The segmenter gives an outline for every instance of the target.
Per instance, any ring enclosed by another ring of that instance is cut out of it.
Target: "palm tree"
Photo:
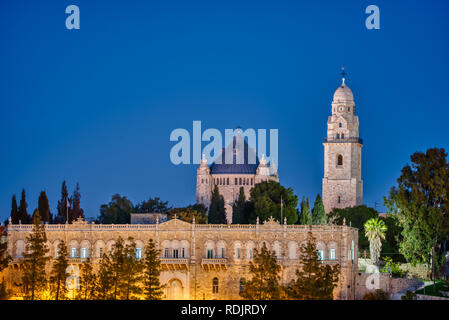
[[[365,235],[368,239],[370,243],[370,253],[372,262],[377,265],[379,261],[379,258],[382,245],[382,240],[385,239],[387,228],[385,224],[381,219],[377,218],[373,218],[369,220],[364,224],[365,231]]]

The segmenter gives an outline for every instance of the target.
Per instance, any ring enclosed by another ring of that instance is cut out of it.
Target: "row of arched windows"
[[[215,276],[212,280],[212,294],[218,294],[219,292],[219,279],[216,277]],[[242,277],[239,281],[239,292],[242,292],[244,287],[246,283],[246,279]]]

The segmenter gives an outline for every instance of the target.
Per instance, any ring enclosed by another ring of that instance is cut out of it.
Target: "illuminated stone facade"
[[[87,257],[91,257],[94,264],[98,264],[100,256],[111,249],[118,237],[125,239],[132,237],[143,254],[145,244],[152,238],[161,252],[162,272],[160,278],[162,284],[166,284],[165,299],[240,299],[239,293],[241,278],[250,279],[249,264],[255,248],[260,248],[264,241],[270,250],[274,250],[282,268],[281,279],[282,284],[286,284],[294,277],[296,269],[300,267],[299,248],[306,240],[308,230],[311,230],[317,241],[317,247],[323,258],[323,263],[340,264],[341,271],[339,284],[334,293],[336,299],[354,299],[355,290],[354,286],[358,268],[357,251],[358,230],[347,226],[328,225],[323,226],[282,225],[272,219],[262,224],[248,225],[227,225],[191,224],[175,218],[166,222],[148,225],[131,224],[127,225],[108,225],[90,224],[84,221],[78,221],[68,225],[45,225],[51,257],[55,257],[57,244],[63,239],[68,246],[71,264],[80,264]],[[32,229],[32,225],[9,225],[7,234],[9,251],[14,260],[13,268],[20,268],[20,258],[24,252],[26,238]]]

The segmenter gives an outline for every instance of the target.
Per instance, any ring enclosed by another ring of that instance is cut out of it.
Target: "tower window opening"
[[[337,160],[337,164],[338,166],[342,166],[343,164],[343,157],[342,155],[338,155]]]
[[[341,198],[342,197],[338,196],[338,201],[339,205],[341,202]]]
[[[219,285],[219,281],[217,277],[215,277],[214,279],[213,277],[212,286],[212,293],[214,294],[218,293]]]

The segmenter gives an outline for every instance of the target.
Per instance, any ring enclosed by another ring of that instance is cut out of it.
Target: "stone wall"
[[[296,269],[301,268],[301,262],[298,258],[300,245],[305,243],[308,231],[312,232],[317,242],[317,247],[324,252],[324,264],[340,264],[341,268],[339,285],[334,291],[336,299],[354,299],[357,264],[358,230],[347,226],[319,226],[281,225],[273,219],[262,224],[248,225],[212,225],[192,224],[176,219],[161,223],[152,225],[102,225],[90,224],[84,221],[78,221],[68,225],[45,225],[50,251],[49,255],[54,259],[56,246],[62,239],[66,242],[70,252],[75,252],[77,256],[69,258],[70,264],[78,264],[84,261],[81,252],[87,253],[95,265],[99,262],[101,252],[108,252],[119,237],[126,239],[131,236],[137,244],[137,248],[141,248],[152,238],[155,242],[157,247],[161,252],[161,262],[162,266],[161,283],[167,285],[165,293],[167,298],[174,299],[240,299],[239,292],[240,278],[250,279],[249,266],[255,248],[259,248],[265,243],[269,249],[274,251],[282,268],[281,277],[282,284],[286,284],[293,279]],[[20,268],[20,257],[23,251],[26,237],[32,230],[32,225],[10,225],[8,229],[8,242],[9,252],[15,258],[12,268]],[[329,260],[329,252],[331,248],[336,250],[336,260]],[[218,290],[213,289],[214,277],[218,282]],[[350,251],[353,245],[356,252]]]

